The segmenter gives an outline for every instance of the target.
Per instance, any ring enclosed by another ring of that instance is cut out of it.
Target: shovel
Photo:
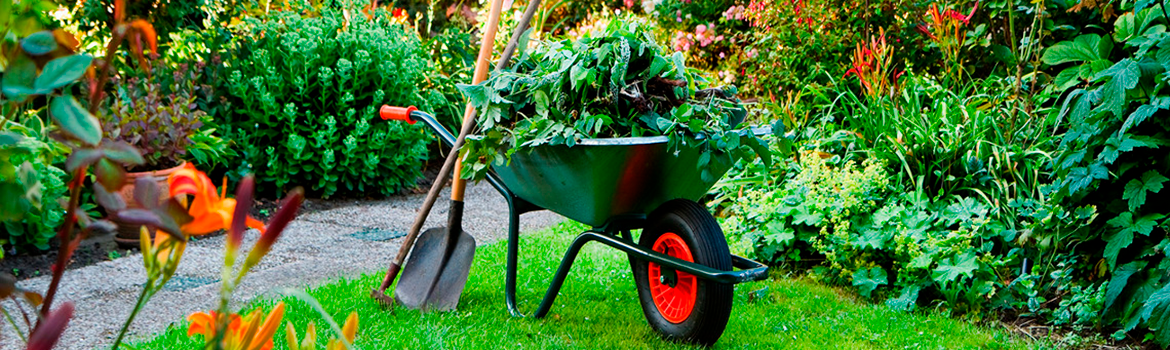
[[[384,291],[396,280],[401,265],[402,279],[395,290],[393,301],[410,308],[424,310],[451,310],[455,308],[466,282],[474,255],[475,239],[462,230],[463,198],[465,183],[457,174],[452,185],[452,195],[447,228],[431,228],[418,237],[418,233],[454,162],[454,173],[459,174],[463,165],[457,161],[459,149],[464,139],[474,126],[474,108],[468,104],[460,134],[429,193],[411,231],[390,267],[380,288],[371,292],[371,296],[385,304],[393,304]],[[493,0],[489,15],[487,31],[484,36],[473,80],[474,85],[486,79],[491,50],[498,27],[499,14],[502,7],[502,0]],[[535,6],[530,6],[518,32],[514,34],[500,61],[496,66],[497,70],[506,64],[515,48],[519,35],[530,19]],[[383,106],[382,118],[411,121],[409,115],[414,107],[406,108]],[[403,259],[410,253],[410,261],[402,266]]]

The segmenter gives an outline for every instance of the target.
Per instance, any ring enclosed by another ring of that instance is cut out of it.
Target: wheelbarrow
[[[734,284],[766,279],[768,266],[730,253],[723,233],[714,217],[697,202],[732,165],[729,157],[713,157],[706,169],[709,176],[703,176],[698,164],[701,153],[694,142],[671,149],[666,136],[584,139],[573,146],[540,146],[514,153],[509,164],[492,166],[485,178],[505,199],[509,207],[505,299],[508,310],[513,316],[523,317],[516,300],[516,286],[520,214],[539,210],[548,210],[593,227],[577,236],[568,249],[544,297],[533,316],[539,319],[547,315],[579,251],[587,242],[598,242],[625,252],[630,260],[643,312],[650,325],[668,339],[711,345],[722,335],[731,313]],[[449,148],[456,138],[431,115],[409,107],[408,122],[422,121],[431,128]],[[635,229],[643,229],[637,241],[631,235]],[[766,128],[742,131],[766,134]]]

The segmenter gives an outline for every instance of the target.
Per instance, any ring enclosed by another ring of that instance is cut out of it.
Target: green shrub
[[[1170,346],[1170,263],[1165,248],[1170,242],[1170,192],[1164,189],[1170,179],[1170,120],[1166,113],[1170,106],[1166,73],[1170,68],[1170,43],[1164,29],[1168,22],[1161,7],[1138,8],[1117,18],[1111,37],[1087,34],[1051,47],[1043,55],[1044,63],[1066,67],[1056,76],[1054,84],[1058,91],[1069,90],[1060,102],[1058,116],[1067,128],[1052,165],[1058,180],[1051,194],[1055,200],[1099,206],[1101,218],[1092,232],[1074,238],[1082,244],[1081,253],[1088,259],[1087,275],[1107,278],[1102,325],[1119,328],[1114,338],[1139,327],[1152,331],[1152,339],[1163,346]]]
[[[61,224],[64,213],[58,199],[67,195],[64,181],[68,176],[65,171],[53,165],[64,161],[65,146],[47,137],[45,123],[36,115],[30,115],[21,123],[7,120],[0,133],[0,192],[4,193],[0,211],[0,247],[12,247],[16,251],[41,251],[50,249],[50,241],[55,238],[57,226]],[[5,254],[0,249],[0,259]]]
[[[224,123],[225,137],[236,142],[242,156],[240,173],[251,167],[262,185],[279,188],[303,184],[326,198],[338,192],[390,194],[413,185],[420,173],[419,165],[426,157],[426,135],[421,124],[412,126],[401,123],[372,123],[381,104],[417,105],[424,110],[431,110],[417,88],[427,67],[427,60],[418,38],[410,29],[388,23],[390,16],[381,10],[371,21],[359,16],[347,21],[340,10],[324,8],[320,17],[308,18],[289,12],[274,13],[265,21],[250,19],[244,25],[248,28],[233,40],[238,47],[227,73],[227,95],[232,106],[216,117],[218,122]]]
[[[1094,216],[1090,207],[1069,211],[1054,205],[1020,200],[1001,207],[974,196],[950,195],[933,199],[922,187],[902,191],[904,184],[879,161],[871,158],[859,163],[818,151],[803,151],[791,165],[783,181],[776,188],[748,190],[728,208],[737,215],[725,219],[723,224],[733,236],[733,244],[752,246],[750,254],[767,262],[811,266],[815,275],[831,283],[854,285],[863,296],[877,298],[893,308],[908,310],[931,304],[957,312],[981,312],[995,308],[1046,316],[1056,313],[1066,322],[1081,326],[1094,324],[1101,305],[1094,297],[1096,289],[1071,284],[1076,260],[1059,241],[1036,239],[1045,232],[1074,226]],[[1047,300],[1070,292],[1076,296],[1058,305],[1048,305]],[[1006,207],[1017,207],[1019,212],[1007,212]]]

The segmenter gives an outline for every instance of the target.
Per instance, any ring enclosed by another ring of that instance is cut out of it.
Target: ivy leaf
[[[973,276],[973,272],[978,268],[975,255],[969,252],[956,257],[950,257],[939,262],[939,266],[933,270],[932,278],[937,282],[944,285],[955,280],[961,276],[965,276],[969,278]]]
[[[887,272],[880,267],[875,267],[868,269],[859,269],[852,275],[853,279],[852,285],[859,287],[859,291],[863,296],[868,298],[874,289],[875,290],[879,285],[888,285],[888,279]]]
[[[1126,91],[1135,87],[1141,75],[1140,69],[1137,63],[1130,59],[1123,59],[1107,69],[1099,73],[1094,78],[1095,82],[1107,77],[1111,79],[1100,88],[1102,95],[1101,108],[1113,112],[1114,116],[1122,117],[1125,109],[1125,104],[1126,100],[1125,95]]]
[[[1146,202],[1146,192],[1158,193],[1163,187],[1163,183],[1170,180],[1160,174],[1155,170],[1150,170],[1143,174],[1140,179],[1133,179],[1128,182],[1125,187],[1122,198],[1128,201],[1129,211],[1134,211]]]

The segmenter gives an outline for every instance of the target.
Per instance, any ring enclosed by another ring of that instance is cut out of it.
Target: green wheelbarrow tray
[[[665,202],[679,198],[698,202],[732,165],[729,155],[713,156],[706,167],[700,168],[698,164],[701,153],[697,139],[672,148],[666,136],[582,140],[572,147],[562,145],[534,147],[530,150],[513,153],[509,164],[493,165],[486,179],[505,199],[509,207],[509,224],[505,295],[508,311],[515,316],[522,316],[515,299],[520,214],[546,209],[594,227],[576,238],[566,253],[541,303],[533,315],[538,318],[547,315],[580,249],[588,242],[598,242],[624,252],[632,259],[650,262],[691,274],[701,279],[728,284],[762,280],[767,278],[767,265],[732,254],[731,259],[735,270],[724,271],[665,255],[635,243],[631,231],[644,227],[647,215]],[[431,115],[415,110],[409,113],[409,122],[422,121],[436,133],[445,145],[452,146],[456,138]],[[762,135],[772,132],[768,127],[742,131]]]
[[[672,199],[681,198],[698,201],[733,164],[728,154],[712,156],[709,164],[702,169],[698,167],[701,151],[697,140],[692,140],[671,149],[665,136],[581,140],[572,147],[561,145],[540,146],[513,154],[509,164],[491,166],[501,181],[517,196],[533,204],[594,227],[606,225],[611,219],[648,214],[660,205]]]

